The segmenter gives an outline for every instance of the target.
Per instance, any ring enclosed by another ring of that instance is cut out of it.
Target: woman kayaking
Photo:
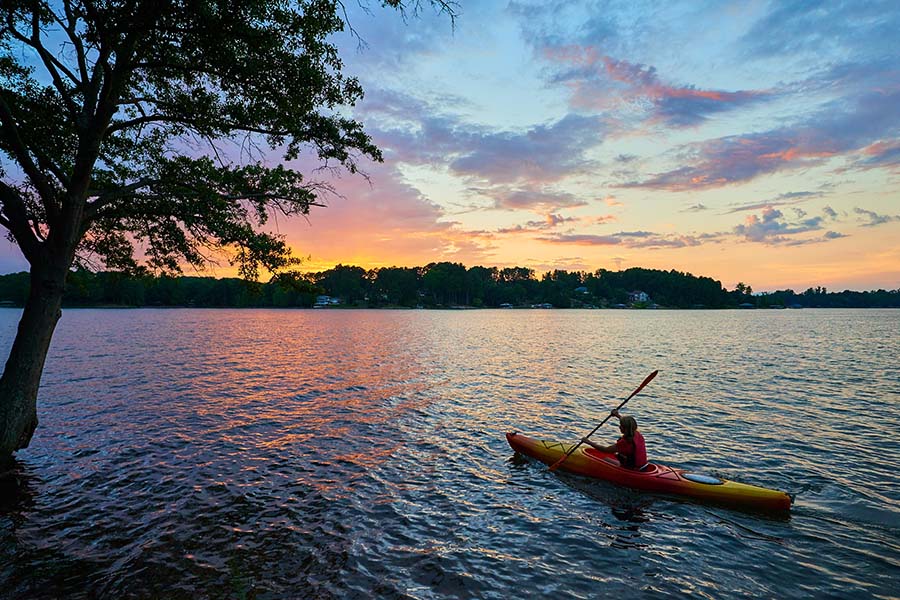
[[[581,440],[601,452],[608,453],[615,453],[621,465],[629,469],[641,470],[648,464],[644,439],[642,435],[638,430],[636,419],[629,415],[622,416],[616,408],[609,414],[619,419],[620,430],[623,435],[613,445],[603,446],[592,441],[586,437]]]

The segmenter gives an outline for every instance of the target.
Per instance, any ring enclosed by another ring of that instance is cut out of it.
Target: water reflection
[[[28,464],[14,457],[0,458],[0,515],[9,516],[27,511],[34,508],[36,494],[40,483],[38,475]]]
[[[645,512],[643,508],[639,506],[612,506],[611,511],[614,516],[621,521],[638,524],[646,523],[650,521],[649,517]],[[632,530],[637,531],[637,526]]]
[[[773,329],[765,314],[597,311],[368,312],[364,311],[66,311],[48,363],[40,400],[41,429],[13,468],[15,483],[0,483],[0,578],[11,597],[127,597],[504,598],[526,590],[534,596],[681,595],[686,591],[714,597],[780,596],[771,579],[792,576],[800,589],[833,596],[884,593],[900,575],[897,487],[888,466],[900,458],[890,436],[899,429],[896,382],[884,378],[900,339],[895,314],[796,312]],[[776,521],[645,495],[537,467],[512,455],[502,432],[519,428],[566,440],[584,433],[655,367],[661,376],[628,406],[640,421],[651,454],[668,463],[801,493],[791,521]],[[835,446],[863,459],[832,468]],[[880,422],[880,430],[860,432],[859,413]],[[780,363],[765,345],[777,332]],[[881,464],[870,460],[876,448],[883,454]],[[796,567],[816,563],[816,572]]]

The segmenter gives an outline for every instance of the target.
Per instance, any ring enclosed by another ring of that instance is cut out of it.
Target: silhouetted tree
[[[391,305],[412,307],[416,306],[418,301],[419,281],[418,269],[412,268],[390,267],[377,270],[374,279],[374,289],[379,298],[379,303],[386,303]]]
[[[87,306],[120,305],[131,306],[312,307],[317,294],[337,295],[341,285],[358,282],[351,287],[368,290],[369,304],[415,306],[427,293],[419,273],[426,269],[390,267],[366,271],[361,268],[341,265],[339,270],[348,278],[322,276],[333,272],[302,274],[292,271],[280,273],[265,284],[234,278],[156,276],[121,272],[93,272],[82,269],[71,272],[63,306]],[[483,306],[496,307],[506,302],[523,305],[546,301],[550,294],[558,293],[561,299],[557,306],[597,303],[610,303],[610,296],[594,296],[592,290],[610,290],[609,284],[623,273],[600,270],[595,273],[556,271],[544,274],[539,282],[533,278],[505,282],[490,281],[499,269],[474,266],[465,272],[465,284],[473,305],[478,305],[476,292],[484,286]],[[732,292],[726,292],[715,280],[671,271],[644,269],[638,274],[631,272],[629,282],[644,290],[651,290],[655,297],[674,299],[665,306],[690,308],[701,304],[709,309],[736,305]],[[759,308],[807,306],[857,308],[900,308],[900,290],[855,291],[829,292],[823,288],[812,288],[800,295],[789,289],[753,296]],[[0,305],[23,306],[30,287],[28,273],[0,275]],[[338,284],[334,289],[328,289],[315,283],[319,280]],[[588,294],[577,291],[579,279],[588,290]]]
[[[353,305],[364,301],[368,296],[370,282],[367,277],[368,273],[362,267],[339,265],[331,269],[317,274],[313,276],[316,284],[324,289],[327,294],[340,298],[348,304]]]
[[[244,278],[256,279],[260,268],[279,270],[295,263],[283,239],[260,228],[274,211],[293,216],[308,213],[320,190],[296,171],[281,165],[267,167],[258,151],[244,164],[231,163],[216,145],[225,140],[243,139],[245,149],[264,147],[281,150],[291,160],[310,147],[322,162],[355,171],[358,157],[382,158],[359,122],[343,117],[337,109],[354,104],[363,94],[357,79],[344,77],[332,36],[344,28],[342,4],[333,0],[244,0],[240,2],[156,0],[3,0],[0,11],[0,151],[16,165],[11,170],[0,168],[0,224],[7,228],[31,266],[30,291],[0,384],[0,456],[27,446],[37,424],[36,397],[44,362],[60,312],[68,272],[79,257],[90,256],[112,269],[134,269],[133,240],[139,242],[152,268],[177,272],[181,262],[202,266],[211,251],[226,250]],[[385,0],[385,4],[402,8],[402,0]],[[452,6],[439,0],[436,5],[452,11]]]
[[[466,267],[460,263],[440,262],[438,263],[431,263],[423,269],[422,282],[425,292],[430,295],[435,304],[457,304],[468,301],[464,297],[466,281]]]

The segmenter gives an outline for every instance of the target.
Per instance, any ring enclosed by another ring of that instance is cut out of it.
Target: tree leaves
[[[260,269],[281,269],[295,263],[284,240],[264,229],[270,214],[306,215],[326,187],[306,182],[301,174],[286,164],[267,164],[273,153],[291,162],[308,148],[324,163],[357,172],[361,158],[379,161],[383,158],[360,123],[339,113],[363,97],[360,82],[341,73],[342,63],[330,36],[344,28],[338,3],[331,0],[63,0],[56,2],[19,0],[0,7],[0,152],[18,168],[0,170],[6,189],[0,200],[0,220],[21,244],[41,244],[52,237],[54,249],[117,268],[134,269],[142,258],[154,271],[177,272],[186,263],[199,268],[224,254],[246,277],[257,277]],[[38,54],[43,71],[35,72],[24,63],[27,50]],[[30,210],[15,210],[16,194],[33,197]]]

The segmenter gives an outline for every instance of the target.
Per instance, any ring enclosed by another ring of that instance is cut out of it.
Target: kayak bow
[[[601,452],[591,447],[581,447],[576,449],[559,468],[572,473],[603,480],[634,489],[681,496],[693,499],[740,508],[771,511],[789,511],[794,498],[784,492],[693,473],[659,464],[651,463],[641,471],[633,470],[622,467],[614,454]],[[515,432],[506,433],[507,441],[515,451],[550,465],[555,463],[577,444],[571,443],[538,440]]]

